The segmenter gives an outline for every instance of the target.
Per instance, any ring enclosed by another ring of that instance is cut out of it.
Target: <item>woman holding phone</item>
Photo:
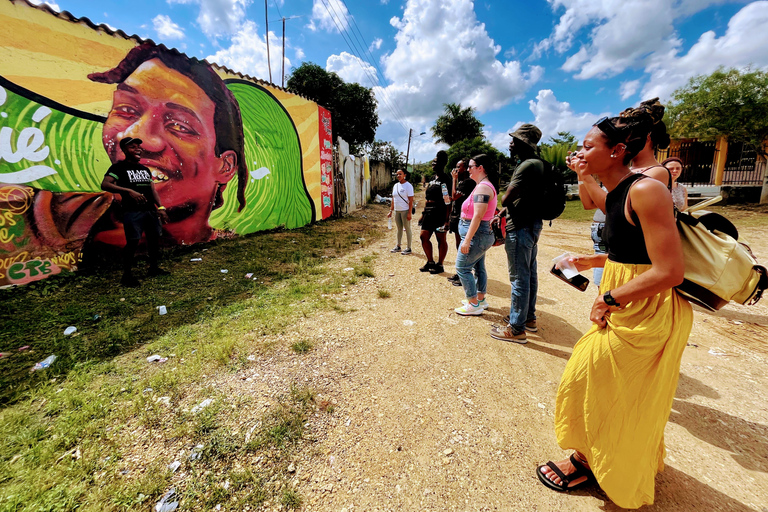
[[[664,183],[630,171],[628,164],[644,146],[654,122],[646,110],[633,109],[616,118],[603,118],[589,131],[578,154],[581,174],[596,175],[608,191],[605,202],[606,224],[603,233],[609,254],[573,257],[569,261],[580,271],[596,267],[604,267],[600,293],[592,305],[590,317],[594,325],[576,344],[559,386],[556,404],[555,431],[560,448],[574,450],[569,458],[539,466],[535,472],[542,483],[556,491],[569,491],[595,480],[614,503],[625,508],[637,508],[654,502],[654,476],[663,469],[664,447],[663,432],[670,413],[679,374],[680,362],[692,324],[692,307],[673,288],[683,281],[684,268],[681,241],[676,227],[671,196]]]

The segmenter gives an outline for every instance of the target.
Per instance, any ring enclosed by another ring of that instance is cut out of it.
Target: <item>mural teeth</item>
[[[152,169],[151,172],[153,181],[166,181],[170,178],[167,175],[160,171]]]

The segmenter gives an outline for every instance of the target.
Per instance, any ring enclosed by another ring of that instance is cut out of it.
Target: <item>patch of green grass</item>
[[[301,507],[303,501],[299,493],[293,489],[287,488],[283,490],[283,492],[280,501],[282,505],[290,509],[297,509]]]
[[[579,198],[574,200],[566,201],[565,209],[559,218],[552,222],[553,224],[559,220],[587,221],[591,221],[596,210],[585,210]]]
[[[362,277],[366,277],[370,278],[375,277],[375,276],[371,268],[367,266],[356,266],[354,271],[355,275],[355,276]]]
[[[324,266],[325,259],[346,256],[353,247],[347,233],[373,241],[384,233],[353,217],[286,232],[265,233],[169,251],[163,263],[173,275],[146,281],[139,290],[120,289],[118,268],[99,276],[67,276],[39,285],[1,291],[0,351],[14,354],[0,359],[0,510],[49,510],[120,511],[149,509],[173,485],[179,494],[181,508],[209,510],[219,504],[229,509],[258,508],[265,500],[281,500],[288,463],[302,447],[306,423],[315,409],[313,391],[292,386],[280,403],[257,415],[260,419],[252,431],[238,423],[240,410],[262,410],[252,397],[228,394],[206,385],[218,374],[236,371],[249,363],[244,355],[272,350],[262,337],[282,333],[299,318],[319,309],[337,309],[337,300],[320,295],[339,293],[348,278]],[[28,373],[33,363],[55,353],[59,359],[46,371]],[[169,448],[170,459],[143,448],[140,439]],[[215,402],[195,415],[189,409],[209,397]],[[148,363],[146,357],[155,353],[170,358],[165,363]],[[190,448],[202,443],[201,458],[189,461]],[[184,469],[174,474],[167,467],[177,457]],[[76,325],[78,336],[63,337],[65,326]],[[154,306],[165,303],[169,314],[159,317]],[[189,263],[191,255],[203,256],[202,264]],[[246,272],[255,272],[258,281],[243,278]],[[238,461],[237,474],[231,468],[233,459]]]
[[[387,298],[391,297],[391,293],[387,290],[383,289],[379,289],[378,292],[379,299],[380,298]]]
[[[313,348],[313,344],[308,340],[301,340],[296,342],[291,345],[291,349],[295,352],[301,354],[307,352]]]

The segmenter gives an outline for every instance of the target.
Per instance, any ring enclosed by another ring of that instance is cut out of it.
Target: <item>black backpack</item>
[[[549,162],[542,160],[543,168],[542,193],[539,205],[539,213],[542,219],[550,221],[555,219],[561,215],[565,209],[566,197],[566,189],[562,174],[555,169]]]

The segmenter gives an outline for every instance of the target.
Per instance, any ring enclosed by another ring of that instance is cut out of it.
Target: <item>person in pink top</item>
[[[459,233],[462,239],[457,256],[455,267],[466,296],[462,306],[455,309],[456,313],[465,316],[480,316],[488,306],[486,299],[487,277],[485,266],[485,253],[492,247],[495,240],[490,224],[496,210],[497,192],[487,175],[493,170],[488,167],[489,157],[483,153],[470,159],[468,169],[470,178],[476,182],[475,189],[462,205],[462,211],[459,223]]]

